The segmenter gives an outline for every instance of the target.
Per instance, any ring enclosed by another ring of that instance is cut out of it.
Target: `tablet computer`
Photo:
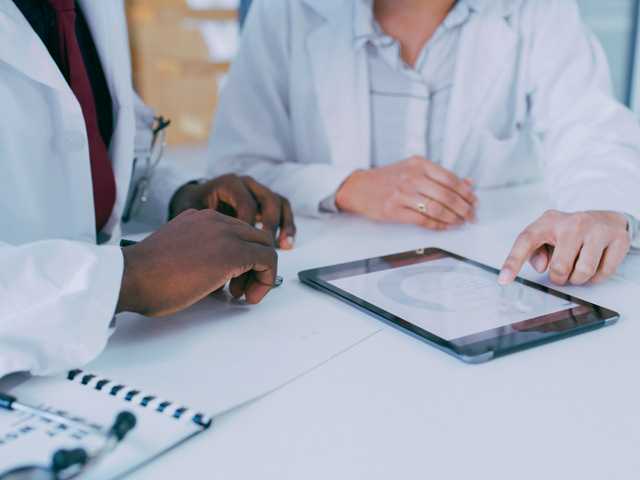
[[[302,282],[330,294],[386,321],[469,363],[479,363],[510,353],[612,324],[620,317],[616,312],[521,278],[505,288],[497,283],[498,270],[452,253],[436,248],[428,248],[300,272],[299,277]]]

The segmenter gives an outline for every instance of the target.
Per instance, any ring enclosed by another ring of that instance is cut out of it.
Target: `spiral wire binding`
[[[209,428],[214,420],[211,416],[196,412],[184,406],[178,406],[172,402],[161,399],[154,395],[148,395],[138,390],[113,382],[109,379],[101,378],[93,374],[87,373],[80,369],[76,369],[68,372],[67,379],[77,384],[83,385],[105,393],[112,396],[134,404],[174,418],[180,421],[192,422],[205,429]]]

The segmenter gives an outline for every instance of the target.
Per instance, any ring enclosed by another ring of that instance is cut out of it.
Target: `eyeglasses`
[[[155,171],[163,156],[166,145],[166,139],[167,129],[172,121],[160,116],[154,119],[154,124],[152,128],[153,135],[150,149],[148,155],[141,158],[138,157],[134,159],[133,171],[137,171],[139,161],[144,161],[142,168],[142,175],[135,181],[130,199],[125,208],[122,219],[125,223],[130,221],[139,211],[142,206],[148,202],[151,183]]]
[[[68,480],[76,478],[85,473],[116,448],[116,447],[136,425],[136,416],[129,412],[121,412],[117,416],[111,428],[105,432],[101,432],[104,437],[103,443],[95,453],[90,454],[84,449],[80,448],[69,450],[58,450],[52,457],[51,465],[47,466],[31,465],[19,467],[0,474],[0,480]]]

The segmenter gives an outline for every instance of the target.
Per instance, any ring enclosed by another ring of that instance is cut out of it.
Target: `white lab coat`
[[[111,238],[110,244],[97,246],[89,154],[84,120],[79,104],[46,48],[12,1],[2,0],[0,7],[0,184],[0,376],[18,371],[46,374],[81,365],[93,359],[105,346],[119,293],[124,260],[119,247],[120,220],[129,188],[136,139],[142,146],[150,143],[149,123],[154,115],[140,103],[132,88],[128,40],[123,1],[79,0],[97,46],[114,104],[114,132],[109,151],[117,183],[117,199],[113,213],[102,234]],[[161,199],[162,193],[156,196],[158,208],[166,208]],[[141,128],[136,138],[136,122]]]
[[[462,177],[472,177],[478,187],[497,187],[545,178],[550,195],[557,207],[568,212],[593,209],[622,211],[640,217],[640,129],[634,116],[612,97],[607,63],[602,48],[583,24],[575,0],[468,0],[476,11],[462,31],[444,142],[444,166]],[[211,142],[211,173],[234,171],[249,174],[290,199],[298,214],[318,214],[320,202],[334,193],[351,172],[371,166],[371,138],[369,86],[366,51],[354,49],[354,0],[256,0],[246,24],[239,53],[223,90]]]

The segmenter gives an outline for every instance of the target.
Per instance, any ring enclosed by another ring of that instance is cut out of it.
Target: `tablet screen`
[[[391,268],[343,278],[328,280],[330,284],[444,339],[449,341],[577,307],[575,303],[520,283],[502,287],[497,282],[497,275],[482,268],[451,257],[440,257],[428,261],[409,265],[391,266]]]

